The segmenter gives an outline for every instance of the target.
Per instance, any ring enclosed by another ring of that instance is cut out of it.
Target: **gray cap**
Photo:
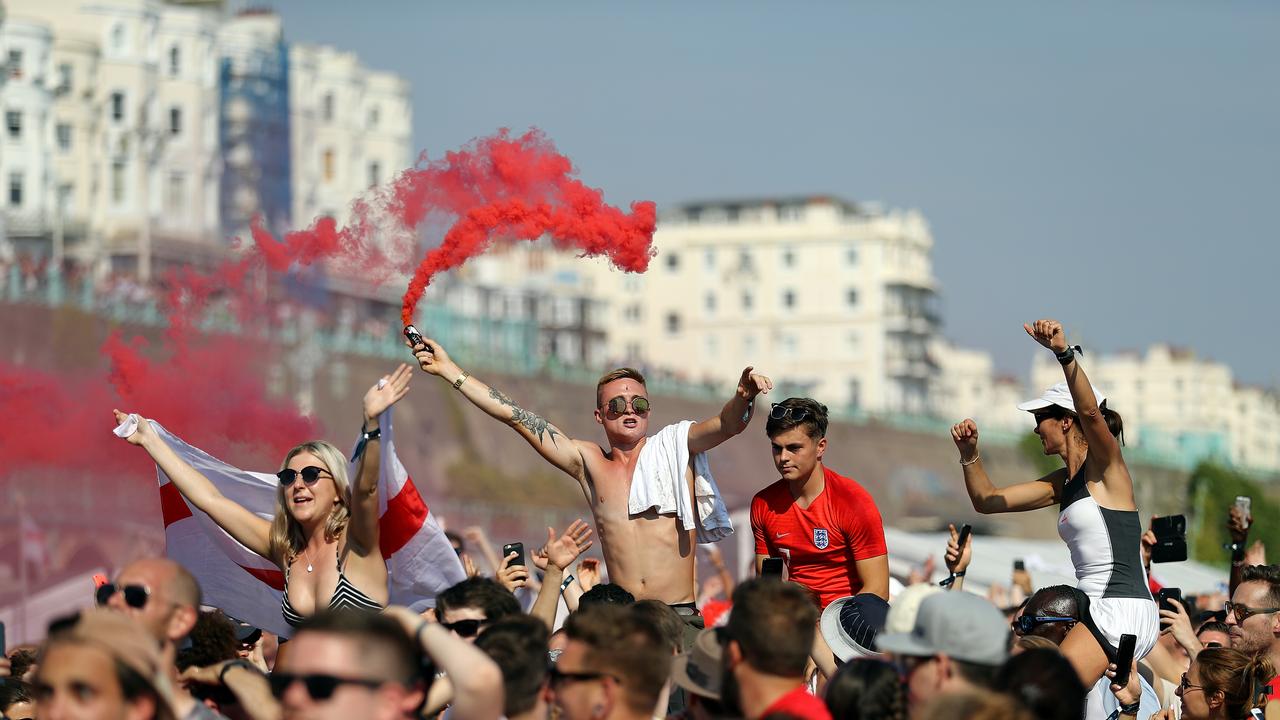
[[[1002,612],[986,599],[967,592],[958,591],[938,593],[925,598],[920,607],[911,633],[886,634],[878,637],[876,643],[879,651],[908,656],[925,656],[944,654],[954,659],[981,665],[993,666],[1001,664],[1007,659],[1010,628]]]

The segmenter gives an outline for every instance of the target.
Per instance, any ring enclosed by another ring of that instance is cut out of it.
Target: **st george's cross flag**
[[[286,638],[292,633],[281,612],[284,573],[272,562],[250,551],[218,526],[211,518],[186,500],[163,471],[157,468],[167,556],[186,567],[200,583],[204,604],[222,609],[226,614]],[[396,454],[390,408],[379,419],[382,450],[379,480],[379,535],[382,554],[388,565],[391,603],[420,610],[433,606],[437,593],[466,578],[461,562]],[[184,442],[153,421],[152,427],[179,456],[213,483],[223,495],[266,520],[273,519],[278,481],[275,474],[245,471],[230,465]],[[116,432],[126,438],[132,431],[127,420]],[[353,484],[356,465],[349,468]]]

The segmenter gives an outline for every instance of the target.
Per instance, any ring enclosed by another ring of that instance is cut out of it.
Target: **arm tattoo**
[[[543,442],[544,435],[548,436],[554,445],[558,445],[555,440],[556,435],[563,435],[556,428],[543,418],[536,414],[525,410],[514,403],[510,398],[500,391],[491,387],[489,393],[491,398],[512,409],[512,420],[517,424],[521,425],[538,438],[539,444]]]

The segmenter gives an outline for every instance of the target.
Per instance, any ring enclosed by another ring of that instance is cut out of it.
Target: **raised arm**
[[[458,720],[498,720],[502,715],[504,704],[504,690],[501,669],[485,652],[436,623],[424,620],[413,611],[402,607],[389,607],[383,613],[398,621],[436,665],[448,675],[453,687],[452,717]]]
[[[734,395],[726,404],[718,415],[693,425],[690,429],[688,440],[690,453],[695,455],[713,448],[746,429],[754,412],[754,401],[757,396],[772,389],[772,382],[768,377],[752,372],[754,368],[749,366],[743,370]]]
[[[240,543],[257,554],[279,564],[282,559],[271,557],[269,551],[270,521],[256,515],[223,495],[210,480],[177,455],[152,428],[149,420],[139,417],[137,428],[126,440],[131,444],[145,449],[182,495]],[[124,423],[129,416],[117,409],[114,414],[117,425]]]
[[[411,366],[401,363],[391,375],[382,377],[363,397],[363,427],[368,438],[357,461],[356,483],[352,489],[351,528],[350,539],[353,543],[353,551],[362,556],[375,552],[380,552],[378,519],[379,515],[379,504],[378,491],[382,444],[378,435],[372,431],[379,430],[379,417],[388,409],[407,394],[412,376]]]
[[[554,625],[564,574],[576,559],[592,545],[590,538],[593,532],[590,526],[581,519],[575,520],[558,538],[554,528],[548,527],[548,541],[544,547],[535,552],[535,564],[540,564],[545,559],[545,572],[542,587],[529,614],[542,620],[549,629],[554,629]]]
[[[1024,330],[1040,344],[1054,352],[1063,366],[1064,373],[1082,431],[1089,444],[1089,460],[1101,461],[1103,468],[1114,463],[1123,463],[1118,440],[1111,432],[1099,406],[1091,385],[1074,351],[1068,352],[1069,348],[1062,326],[1057,320],[1037,320],[1034,324],[1024,324]]]
[[[988,514],[1034,510],[1050,506],[1057,501],[1060,489],[1066,480],[1066,469],[1056,470],[1034,481],[1020,483],[999,489],[994,485],[984,469],[978,446],[979,428],[971,418],[952,426],[951,434],[959,452],[966,488],[974,508],[979,513]]]
[[[444,348],[434,340],[427,339],[422,343],[411,347],[422,370],[441,378],[455,387],[473,404],[492,417],[505,423],[515,429],[545,460],[586,486],[585,461],[576,441],[568,437],[558,428],[539,416],[520,407],[502,392],[485,384],[459,368],[449,357]]]

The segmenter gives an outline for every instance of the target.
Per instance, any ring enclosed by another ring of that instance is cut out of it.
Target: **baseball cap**
[[[875,644],[883,652],[909,656],[928,656],[941,653],[955,659],[980,665],[993,666],[1001,664],[1007,659],[1009,627],[1003,614],[989,601],[971,593],[959,591],[934,594],[924,599],[920,606],[912,632],[880,635]]]
[[[893,601],[885,622],[884,632],[891,633],[908,633],[912,630],[920,606],[924,599],[929,596],[943,591],[939,586],[933,583],[917,583],[907,587],[899,593],[893,596]]]
[[[1067,382],[1060,382],[1045,390],[1043,394],[1038,398],[1021,403],[1017,406],[1017,410],[1031,412],[1052,406],[1060,407],[1075,412],[1075,406]],[[1091,386],[1097,403],[1100,405],[1106,401],[1106,396],[1098,390],[1096,386]]]
[[[672,666],[671,677],[674,684],[694,694],[716,700],[720,700],[722,648],[716,637],[715,628],[708,628],[699,632],[691,649],[675,657]]]
[[[82,612],[69,624],[58,623],[59,629],[52,633],[57,640],[67,640],[91,645],[100,649],[144,679],[155,692],[158,698],[157,716],[167,720],[175,717],[172,690],[164,671],[164,664],[160,646],[149,633],[125,614],[106,609],[93,608]]]
[[[872,593],[840,598],[829,604],[822,614],[820,621],[820,630],[829,647],[840,660],[846,662],[854,658],[877,655],[875,642],[877,634],[883,630],[889,611],[889,603]]]

